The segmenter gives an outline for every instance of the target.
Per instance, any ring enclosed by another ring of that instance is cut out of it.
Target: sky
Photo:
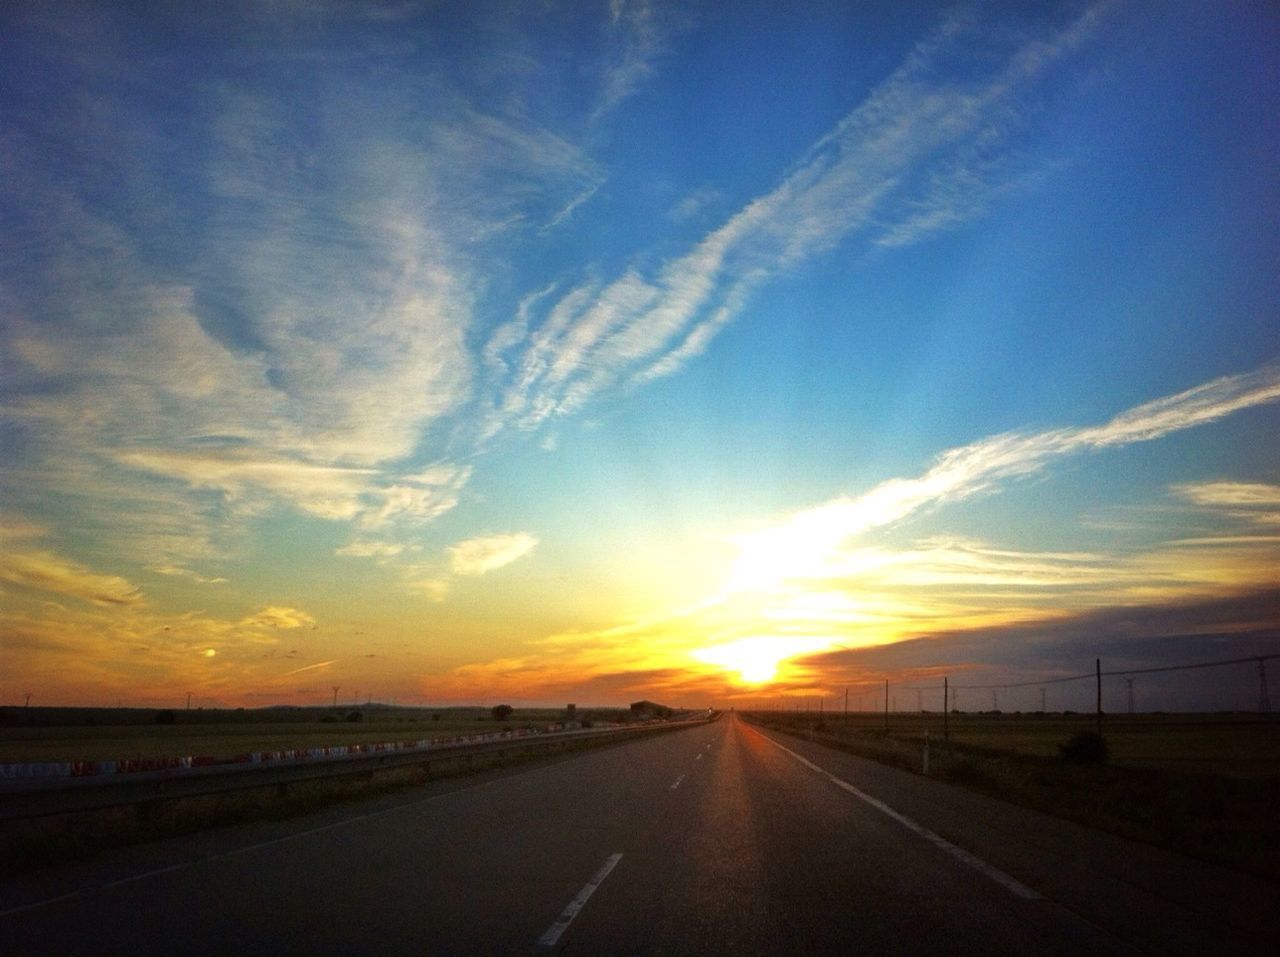
[[[5,4],[0,27],[0,703],[79,704],[250,706],[372,700],[405,704],[785,704],[895,688],[1030,683],[1107,668],[1146,668],[1280,652],[1280,115],[1280,13],[1268,3],[1004,3],[318,2]],[[1253,663],[1146,699],[1147,707],[1255,707],[1260,687]]]

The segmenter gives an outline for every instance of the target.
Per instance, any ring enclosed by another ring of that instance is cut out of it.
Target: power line
[[[1139,669],[1123,669],[1101,672],[1101,676],[1108,677],[1137,675],[1216,667],[1257,662],[1261,665],[1266,661],[1280,658],[1280,653],[1232,659]],[[1077,681],[1096,677],[1096,673],[1091,672],[1077,675],[1021,682],[963,685],[953,685],[951,690],[1001,690]],[[936,685],[926,686],[907,686],[907,690],[936,690]]]

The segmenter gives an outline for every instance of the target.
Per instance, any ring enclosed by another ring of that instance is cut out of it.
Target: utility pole
[[[1265,666],[1265,659],[1260,657],[1258,660],[1258,665],[1260,685],[1260,693],[1258,710],[1263,713],[1270,713],[1270,707],[1267,678]]]
[[[31,701],[32,693],[30,692],[25,692],[25,698],[24,709],[29,709],[30,699]]]
[[[189,712],[191,709],[191,703],[192,693],[187,691],[186,710]]]
[[[949,743],[949,677],[944,676],[944,697],[943,706],[944,728],[944,742]]]
[[[922,694],[922,690],[917,689],[917,708],[918,712],[923,713]]]
[[[999,711],[998,698],[998,689],[992,689],[992,707],[993,711]]]
[[[1124,678],[1127,688],[1127,692],[1128,714],[1132,715],[1134,712],[1134,693],[1133,688],[1135,679],[1131,675]]]
[[[1046,688],[1040,688],[1041,706],[1041,712],[1043,713],[1047,711],[1046,706]]]
[[[885,683],[884,718],[884,729],[887,733],[888,728],[889,708],[889,683],[886,678]]]
[[[340,686],[332,686],[333,692],[333,706],[335,710],[337,707],[337,699],[338,693]]]
[[[849,705],[849,690],[847,686],[844,695],[844,717],[846,724],[848,719]],[[1264,683],[1264,689],[1265,687],[1265,681]]]
[[[1102,734],[1102,685],[1101,678],[1100,657],[1095,660],[1096,686],[1096,732],[1100,737]]]

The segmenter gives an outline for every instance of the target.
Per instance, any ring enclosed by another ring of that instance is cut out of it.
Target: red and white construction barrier
[[[265,764],[289,762],[338,760],[381,753],[408,752],[464,746],[480,743],[576,730],[581,727],[576,722],[549,725],[545,731],[523,729],[402,742],[362,744],[252,752],[240,754],[230,759],[221,759],[206,755],[158,758],[135,758],[112,761],[86,761],[19,763],[0,763],[0,781],[44,781],[61,778],[77,778],[149,772],[181,772],[203,767],[239,764]],[[596,727],[613,727],[613,724],[597,723]]]

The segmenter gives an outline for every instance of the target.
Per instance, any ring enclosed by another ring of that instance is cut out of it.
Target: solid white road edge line
[[[804,765],[888,816],[959,860],[982,873],[1017,896],[1027,899],[1042,899],[1042,895],[1009,875],[949,841],[931,830],[904,816],[883,802],[862,791],[853,785],[837,777],[766,735],[760,734],[763,738],[790,755]]]
[[[619,853],[613,853],[591,879],[568,904],[557,919],[537,941],[537,946],[543,948],[552,948],[595,891],[617,864],[623,855]]]
[[[669,789],[676,790],[684,779],[685,775],[680,775],[670,787]]]

